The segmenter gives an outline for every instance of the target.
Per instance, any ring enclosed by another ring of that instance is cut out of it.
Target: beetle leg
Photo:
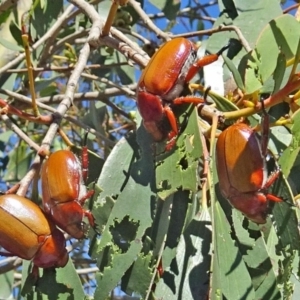
[[[168,133],[167,139],[167,143],[165,149],[166,151],[170,151],[174,146],[176,142],[176,138],[178,134],[178,127],[177,123],[176,118],[172,110],[169,106],[164,106],[163,109],[163,111],[168,119],[172,130]]]
[[[88,191],[86,195],[85,195],[80,199],[78,201],[82,207],[87,199],[88,200],[94,193],[94,190],[89,190],[91,191]]]
[[[176,118],[172,110],[169,106],[165,106],[163,109],[163,110],[167,117],[171,126],[172,130],[176,136],[178,133],[178,128]]]
[[[84,211],[84,216],[87,217],[88,220],[91,227],[95,228],[96,227],[95,220],[94,216],[93,215],[90,211]]]
[[[168,134],[167,141],[165,148],[165,151],[169,151],[175,146],[176,142],[177,133],[176,135],[174,132],[175,131],[172,131]]]
[[[177,123],[176,118],[172,110],[169,106],[163,106],[163,111],[168,119],[172,130],[169,133],[167,139],[168,141],[166,147],[166,151],[168,151],[172,149],[176,141],[176,138],[179,133],[179,131]],[[204,102],[205,100],[201,98],[192,96],[187,96],[185,97],[181,97],[177,98],[172,101],[172,104],[177,105],[188,103],[192,104],[197,105]]]
[[[87,217],[88,221],[90,225],[96,233],[96,234],[100,235],[100,233],[97,228],[97,224],[95,223],[95,219],[93,215],[90,211],[84,211],[84,216]]]
[[[270,121],[269,120],[269,116],[265,109],[264,105],[264,101],[262,99],[261,103],[262,107],[261,126],[262,130],[261,131],[261,149],[263,156],[266,156],[268,151],[267,147],[268,145],[269,138],[270,132],[269,125]],[[277,167],[276,171],[271,174],[267,180],[267,181],[263,188],[268,189],[276,180],[279,176],[280,174],[280,170],[278,166]],[[266,194],[266,198],[271,201],[277,202],[281,202],[284,200],[283,199],[272,194]]]
[[[278,178],[281,172],[279,168],[276,171],[271,174],[267,180],[267,181],[264,186],[264,187],[262,188],[267,190]],[[283,200],[283,199],[279,197],[269,193],[265,194],[267,199],[271,201],[278,202],[282,202]]]
[[[276,172],[275,170],[268,178],[264,186],[263,185],[263,189],[268,189],[276,180],[279,176],[281,171],[280,171],[279,167],[277,170],[276,168]]]
[[[81,159],[82,169],[82,177],[84,182],[86,182],[88,175],[88,166],[89,162],[88,155],[88,151],[87,146],[83,146],[82,151]]]
[[[0,109],[0,114],[12,114],[17,116],[25,120],[41,124],[51,124],[53,121],[53,116],[51,115],[43,115],[35,116],[33,115],[22,111],[7,103],[5,100],[1,99],[0,100],[0,107],[2,107],[2,109]]]
[[[193,96],[184,96],[186,97],[181,97],[174,99],[172,103],[176,105],[178,105],[186,103],[194,104],[196,105],[204,103],[206,101],[202,98]]]
[[[268,150],[267,149],[268,144],[269,140],[270,130],[270,125],[269,116],[265,109],[263,100],[262,102],[261,100],[262,109],[261,124],[261,129],[262,127],[261,134],[261,147],[263,156],[266,156]]]
[[[34,264],[33,263],[32,269],[30,273],[30,275],[34,283],[36,283],[39,278],[39,270],[38,266],[37,266]]]
[[[268,200],[275,202],[282,202],[283,200],[283,199],[272,194],[267,194],[265,195]]]
[[[186,78],[186,82],[188,82],[195,76],[199,69],[214,62],[218,60],[219,56],[227,49],[228,49],[230,45],[229,44],[225,46],[221,49],[221,50],[214,54],[207,55],[201,58],[193,64],[189,70],[187,75]]]

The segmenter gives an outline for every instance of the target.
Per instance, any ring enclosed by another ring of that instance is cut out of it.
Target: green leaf
[[[35,82],[35,91],[37,92],[41,92],[41,94],[46,94],[45,91],[45,89],[47,89],[51,87],[55,89],[54,90],[57,94],[57,91],[56,82],[60,80],[62,77],[59,75],[55,75],[55,72],[53,77],[53,74],[51,78],[38,78]]]
[[[14,132],[10,130],[6,130],[8,131],[5,131],[1,133],[0,134],[0,150],[3,151],[8,143],[8,142],[11,137],[13,133]]]
[[[202,212],[197,214],[191,222],[187,226],[180,238],[178,246],[172,250],[167,247],[164,252],[162,259],[164,272],[162,279],[156,284],[155,295],[157,298],[172,299],[186,299],[184,300],[194,299],[205,300],[208,292],[209,273],[206,271],[210,269],[211,257],[210,251],[212,237],[210,216],[207,210],[203,210]]]
[[[109,117],[106,104],[105,104],[101,102],[97,102],[91,101],[90,104],[90,108],[89,112],[85,114],[86,115],[82,118],[82,122],[88,126],[94,129],[98,132],[102,134],[103,136],[107,136],[107,130]]]
[[[224,61],[228,68],[231,72],[233,76],[235,82],[238,88],[242,91],[245,89],[244,86],[242,78],[238,70],[233,63],[228,57],[224,56],[223,57]]]
[[[20,46],[15,43],[9,41],[1,37],[0,38],[0,44],[4,46],[7,49],[19,52],[23,52],[24,51],[23,47]]]
[[[108,15],[109,11],[111,7],[111,3],[110,3],[106,1],[101,1],[97,6],[99,15],[104,19],[106,19]]]
[[[173,150],[162,155],[156,157],[156,185],[158,189],[158,195],[163,199],[164,199],[175,192],[179,189],[196,191],[198,178],[196,175],[196,171],[198,167],[198,160],[202,153],[202,146],[200,140],[200,136],[197,115],[196,110],[194,108],[189,117],[184,113],[184,118],[188,118],[188,125],[180,135],[176,144],[177,150],[173,149]],[[181,126],[184,126],[184,120],[180,119]]]
[[[12,271],[8,271],[0,275],[0,298],[3,299],[11,299],[12,295],[11,293],[13,288],[14,278],[14,270],[10,270]]]
[[[53,25],[57,20],[57,19],[63,8],[63,0],[57,0],[53,6],[51,1],[46,1],[42,4],[43,6],[44,7],[38,6],[35,7],[33,15],[32,15],[30,32],[33,40],[34,40],[44,35]]]
[[[246,94],[250,94],[261,89],[263,85],[263,81],[262,80],[261,75],[259,72],[259,67],[258,67],[261,63],[261,58],[257,52],[255,48],[251,53],[246,56],[247,60],[247,64],[245,74],[244,80],[245,82],[245,92]]]
[[[22,277],[22,292],[23,298],[25,295],[27,299],[40,299],[41,295],[45,299],[49,299],[66,300],[72,297],[78,299],[84,299],[84,293],[83,288],[77,273],[71,259],[70,258],[68,264],[63,268],[51,269],[39,269],[40,273],[40,277],[37,282],[33,281],[30,274],[31,264],[27,261],[23,262]]]
[[[284,178],[280,178],[274,185],[272,191],[276,195],[281,196],[284,201],[280,203],[275,204],[272,211],[273,213],[276,226],[276,230],[278,237],[279,241],[279,245],[277,246],[277,250],[286,248],[290,253],[294,250],[299,251],[300,249],[300,238],[298,226],[298,220],[295,207],[291,207],[288,203],[293,204],[293,195],[287,182]]]
[[[277,77],[280,71],[276,84],[277,85],[283,75],[282,73],[283,65],[281,61],[284,57],[286,61],[294,57],[298,46],[298,32],[300,29],[300,24],[290,15],[286,14],[278,17],[270,21],[269,23],[260,34],[256,43],[256,47],[252,52],[251,56],[248,61],[248,65],[245,71],[245,79],[246,93],[249,94],[259,90],[259,84],[255,85],[252,83],[255,79],[263,85],[267,81],[277,68]],[[276,68],[279,61],[280,65]]]
[[[249,268],[249,272],[251,275],[253,282],[253,286],[256,291],[256,295],[255,299],[281,299],[281,295],[279,289],[277,288],[276,275],[272,267],[273,266],[266,248],[265,240],[261,237],[256,240],[255,245],[252,249],[247,251],[247,254],[244,259],[247,264]]]
[[[135,74],[135,69],[131,66],[127,64],[128,65],[121,65],[120,67],[114,68],[119,78],[119,79],[123,85],[127,85],[133,83],[135,80],[136,79]],[[113,61],[118,63],[127,62],[127,60],[125,56],[124,55],[120,55],[120,53],[116,51],[114,51],[113,56]]]
[[[295,18],[288,14],[284,14],[273,20],[267,25],[261,33],[257,41],[256,46],[257,51],[261,58],[262,66],[263,66],[260,70],[261,75],[263,80],[265,80],[274,72],[276,65],[278,55],[279,51],[284,55],[286,60],[293,58],[296,52],[298,45],[298,36],[297,32],[300,28],[300,24],[296,20]]]
[[[282,154],[282,150],[287,148],[290,144],[292,140],[292,135],[289,129],[284,126],[275,126],[271,128],[270,140],[269,141],[268,147],[271,152],[274,156],[275,157],[280,157]],[[281,110],[279,106],[278,108],[279,111],[282,112],[282,108]]]
[[[213,243],[214,247],[213,264],[213,287],[213,291],[219,295],[221,293],[228,299],[255,299],[255,293],[252,284],[251,278],[241,254],[231,238],[230,231],[231,231],[226,217],[218,201],[214,205],[213,223],[214,225],[214,236]],[[218,295],[214,294],[214,299],[216,299]]]
[[[151,3],[159,9],[162,10],[166,17],[167,18],[170,20],[174,20],[180,8],[180,1],[168,0],[159,1],[157,0],[150,0]]]
[[[252,50],[263,28],[273,19],[281,15],[282,15],[282,10],[278,1],[274,0],[259,0],[254,3],[247,1],[230,1],[219,1],[220,9],[220,16],[214,24],[214,28],[216,28],[223,24],[236,26],[242,33],[245,39],[248,43]],[[245,63],[241,61],[244,56],[247,55],[246,51],[240,43],[237,34],[233,31],[226,31],[217,33],[211,36],[208,41],[208,50],[212,53],[217,52],[222,46],[227,44],[230,39],[231,41],[231,45],[230,50],[227,55],[239,71],[242,77],[244,78],[247,67]],[[244,84],[248,92],[247,85],[244,80]],[[253,90],[258,87],[253,86]],[[229,78],[225,78],[226,81]]]
[[[9,74],[3,74],[0,78],[0,85],[2,89],[13,90],[17,80],[17,74],[12,74],[10,77]],[[2,64],[2,63],[6,64],[7,62],[7,58],[9,62],[9,56],[8,58],[5,54],[1,53],[1,48],[0,51],[0,58],[2,54],[5,58],[6,59],[0,60],[0,67],[4,66]],[[8,96],[0,93],[0,97],[4,98],[4,99]]]
[[[229,111],[233,111],[238,110],[238,107],[226,98],[213,92],[209,92],[209,95],[213,100],[216,104],[217,108],[221,111],[225,111],[223,112]]]
[[[9,154],[9,160],[4,178],[2,179],[5,181],[11,181],[13,182],[21,180],[25,175],[27,173],[30,166],[32,160],[35,154],[32,150],[28,152],[28,148],[26,144],[25,143],[21,143],[18,147],[13,149]]]
[[[108,196],[116,200],[100,241],[94,244],[94,248],[90,250],[94,258],[97,258],[97,264],[100,268],[100,272],[97,275],[98,286],[95,293],[95,298],[100,299],[105,299],[109,293],[117,286],[125,272],[129,269],[141,251],[143,246],[142,238],[146,230],[152,223],[150,214],[151,210],[151,202],[154,195],[152,189],[154,186],[154,168],[149,148],[142,148],[140,153],[134,134],[126,140],[124,138],[116,145],[105,163],[98,182],[103,191],[94,206],[94,210],[101,210]],[[131,234],[128,238],[125,231],[121,230],[124,225],[131,229]],[[116,164],[119,168],[117,173],[115,169]],[[98,215],[96,213],[96,224]],[[123,224],[122,228],[119,224]]]
[[[0,17],[0,24],[5,23],[10,15],[12,10],[12,7],[9,8],[5,10],[7,11],[1,12]]]
[[[123,8],[123,9],[128,12],[129,12],[130,15],[132,19],[131,25],[132,23],[132,25],[137,23],[140,18],[140,16],[137,12],[132,6],[128,5]],[[142,9],[144,6],[144,0],[138,0],[135,2],[138,2],[140,5]]]
[[[293,295],[292,299],[295,300],[300,296],[300,283],[299,279],[297,275],[300,272],[298,271],[299,265],[299,256],[296,256],[293,263],[293,269],[295,270],[291,276],[290,280],[293,285]]]
[[[278,55],[277,60],[276,67],[274,71],[273,77],[274,81],[274,86],[273,93],[276,93],[280,88],[282,84],[284,76],[286,69],[286,59],[284,54],[280,52]]]
[[[145,255],[139,254],[132,266],[125,275],[125,282],[128,276],[128,281],[122,284],[122,289],[128,294],[135,292],[142,296],[143,299],[145,299],[146,293],[149,287],[149,283],[151,280],[153,272],[152,268],[148,267],[152,264],[152,253]]]
[[[281,156],[279,160],[279,163],[281,167],[283,173],[286,177],[289,176],[291,170],[299,153],[300,149],[300,112],[299,110],[294,114],[293,114],[291,118],[293,123],[291,127],[292,139],[291,144],[284,151]]]
[[[250,235],[249,231],[244,228],[243,223],[244,217],[238,210],[234,209],[232,209],[232,216],[234,229],[235,233],[240,245],[239,247],[245,247],[246,249],[250,249],[254,247],[255,243],[255,241],[254,239],[250,237]]]

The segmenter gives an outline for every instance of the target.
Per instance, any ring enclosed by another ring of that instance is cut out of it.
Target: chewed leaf
[[[158,190],[158,194],[162,199],[166,199],[170,195],[177,191],[179,188],[186,190],[196,191],[198,178],[196,173],[198,166],[198,161],[202,154],[202,146],[200,140],[199,128],[196,110],[194,109],[192,113],[188,116],[188,123],[186,127],[179,137],[176,146],[177,147],[176,151],[159,156],[156,159],[156,183]]]

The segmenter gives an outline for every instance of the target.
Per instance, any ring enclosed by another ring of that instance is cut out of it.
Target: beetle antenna
[[[283,199],[283,201],[291,207],[296,207],[297,209],[297,205],[296,205],[293,203],[287,202],[286,199]]]
[[[83,142],[83,146],[87,146],[87,143],[88,135],[90,131],[87,129],[85,134],[84,137]]]
[[[264,100],[261,100],[261,107],[262,111],[261,122],[261,144],[262,152],[265,156],[267,153],[267,148],[270,136],[270,132],[269,125],[270,124],[269,115],[266,110],[264,104]]]
[[[219,56],[226,50],[229,49],[230,45],[230,41],[229,43],[220,49],[216,54]]]
[[[283,202],[290,206],[290,207],[294,207],[298,208],[299,207],[295,204],[287,201],[289,200],[286,198],[282,198],[282,202]]]
[[[211,86],[208,86],[205,90],[204,92],[203,99],[206,104],[207,104],[208,101],[207,100],[209,91],[211,90]]]
[[[268,114],[265,107],[264,100],[265,99],[261,99],[260,103],[261,101],[261,108],[262,112],[264,115],[268,115]]]

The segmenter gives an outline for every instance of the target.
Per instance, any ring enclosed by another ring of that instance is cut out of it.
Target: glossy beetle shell
[[[139,81],[139,87],[141,90],[145,89],[149,94],[157,95],[163,99],[171,101],[174,98],[179,96],[182,91],[186,76],[191,65],[196,60],[196,48],[192,42],[184,38],[176,38],[164,44],[152,57],[143,72]]]
[[[80,239],[84,237],[85,233],[85,227],[83,221],[85,211],[83,209],[79,201],[87,192],[83,182],[81,165],[78,159],[71,151],[65,150],[59,150],[59,151],[52,153],[44,164],[41,172],[43,205],[45,212],[51,216],[51,217],[58,226],[75,238]]]
[[[263,187],[267,179],[267,172],[265,159],[262,155],[260,143],[256,133],[248,126],[242,123],[238,123],[231,126],[221,133],[218,139],[216,149],[219,177],[223,179],[220,182],[220,187],[222,192],[226,197],[229,195],[232,188],[244,193],[255,191]]]
[[[265,223],[268,206],[268,202],[264,193],[259,191],[266,185],[267,177],[267,170],[265,160],[262,154],[260,143],[256,133],[248,126],[242,123],[238,123],[229,127],[221,133],[218,139],[216,147],[216,162],[219,179],[219,187],[224,197],[226,197],[233,206],[242,212],[250,219],[257,223]]]
[[[143,119],[144,125],[146,129],[152,136],[155,141],[160,141],[168,135],[168,129],[165,128],[163,124],[167,118],[164,110],[165,102],[171,103],[173,99],[174,99],[180,95],[186,82],[186,77],[192,64],[196,59],[196,49],[192,42],[183,38],[176,38],[166,43],[155,53],[142,73],[141,77],[138,84],[137,95],[137,102],[138,108]],[[173,120],[174,124],[177,120]]]
[[[11,254],[28,260],[32,259],[34,264],[38,267],[46,268],[51,267],[61,267],[65,266],[68,260],[68,254],[65,248],[65,239],[62,233],[55,226],[52,222],[47,219],[39,207],[31,201],[23,197],[16,195],[2,195],[0,198],[0,245]]]

